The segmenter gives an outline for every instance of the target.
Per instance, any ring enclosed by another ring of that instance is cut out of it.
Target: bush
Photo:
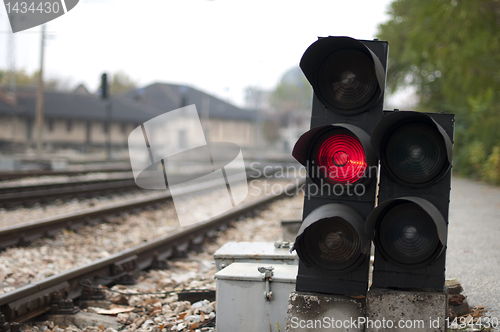
[[[483,143],[478,141],[474,141],[474,142],[467,144],[460,149],[455,149],[454,168],[458,171],[461,176],[464,176],[476,178],[481,178],[481,170],[485,163],[487,154]]]
[[[500,146],[495,146],[485,162],[481,170],[481,178],[485,181],[496,184],[500,184]]]

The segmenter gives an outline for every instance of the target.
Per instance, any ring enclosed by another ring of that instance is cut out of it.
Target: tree
[[[31,87],[35,88],[38,83],[38,71],[36,71],[31,74],[27,73],[24,69],[20,69],[15,72],[15,82],[16,86],[27,87]],[[72,78],[65,78],[49,77],[51,78],[44,77],[44,85],[45,89],[59,91],[70,91],[72,83]],[[10,85],[11,73],[8,71],[4,71],[0,70],[0,86],[7,87]]]
[[[417,110],[434,112],[443,111],[457,114],[457,120],[455,136],[455,167],[461,174],[479,177],[491,181],[491,176],[486,178],[486,170],[496,169],[486,165],[489,160],[498,160],[492,155],[500,145],[500,66],[500,39],[497,34],[500,29],[500,2],[496,0],[398,0],[391,4],[389,21],[380,26],[378,38],[390,42],[388,78],[388,88],[393,91],[406,86],[415,86],[420,100]],[[500,180],[500,167],[498,177]]]
[[[117,71],[119,72],[114,73],[110,84],[110,90],[111,96],[115,96],[129,91],[137,88],[138,84],[136,81],[129,77],[126,73],[122,71]]]
[[[291,69],[285,74],[280,82],[272,92],[270,96],[270,103],[279,113],[299,110],[300,111],[305,110],[310,111],[312,95],[312,90],[311,86],[301,71],[299,67]]]

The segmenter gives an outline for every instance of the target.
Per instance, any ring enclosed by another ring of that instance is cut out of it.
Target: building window
[[[73,124],[72,120],[67,120],[66,127],[67,127],[67,131],[70,132],[72,131],[73,125]]]
[[[29,118],[28,118],[26,122],[26,129],[27,140],[30,141],[32,140],[33,132],[33,119]]]
[[[54,120],[52,119],[48,119],[47,122],[47,127],[49,132],[53,132],[54,128]]]
[[[92,125],[91,121],[87,121],[86,126],[86,143],[89,144],[90,144],[91,139],[91,135]]]

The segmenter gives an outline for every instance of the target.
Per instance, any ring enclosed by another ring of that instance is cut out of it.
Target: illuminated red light
[[[354,183],[361,179],[365,172],[367,165],[365,154],[362,145],[359,140],[352,136],[344,134],[337,134],[329,137],[320,143],[315,154],[315,163],[314,167],[319,171],[315,173],[320,175],[327,181],[332,184],[345,184]]]

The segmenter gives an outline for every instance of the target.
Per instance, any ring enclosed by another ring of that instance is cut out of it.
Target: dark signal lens
[[[414,203],[405,203],[396,205],[388,210],[383,216],[378,227],[375,240],[378,247],[383,251],[384,255],[401,265],[416,266],[430,261],[440,253],[441,243],[440,243],[435,224],[430,216],[423,210]]]
[[[412,184],[425,184],[439,177],[447,167],[447,157],[446,146],[442,136],[435,128],[425,123],[409,123],[400,126],[387,138],[383,158],[384,165],[395,177],[404,182]]]
[[[310,260],[310,262],[318,267],[331,270],[341,270],[346,269],[353,265],[358,259],[361,253],[361,241],[359,236],[354,227],[342,218],[337,217],[335,218],[329,218],[321,220],[308,227],[304,233],[303,244],[307,251],[307,256],[298,250],[298,254],[304,258]]]
[[[373,61],[367,54],[355,49],[344,49],[333,53],[324,61],[318,72],[318,88],[321,95],[330,105],[336,108],[348,111],[358,109],[369,103],[378,91],[378,84]]]
[[[312,171],[323,179],[332,184],[345,184],[354,183],[362,178],[366,170],[367,165],[365,152],[361,143],[356,137],[344,133],[330,134],[325,135],[317,144],[314,152],[314,165],[312,165],[317,171]]]

